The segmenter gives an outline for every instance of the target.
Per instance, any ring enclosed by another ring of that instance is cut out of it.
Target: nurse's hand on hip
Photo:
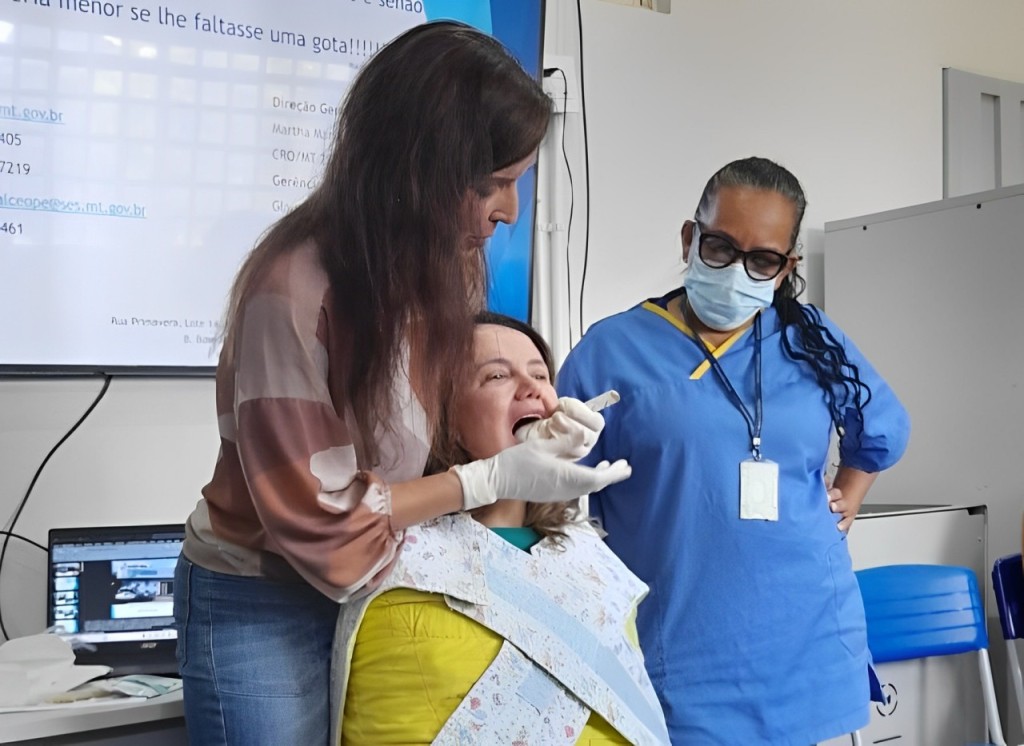
[[[842,489],[831,487],[827,492],[829,504],[829,508],[832,513],[841,514],[842,518],[837,525],[837,528],[844,533],[848,531],[857,515],[859,509],[859,505],[854,505],[852,500],[848,500],[843,497]]]
[[[835,477],[830,481],[826,481],[827,494],[830,512],[841,516],[836,528],[845,533],[849,531],[857,515],[866,495],[878,474],[861,471],[853,468],[840,465]]]

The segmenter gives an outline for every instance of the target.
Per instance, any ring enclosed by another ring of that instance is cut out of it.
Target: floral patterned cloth
[[[665,744],[669,741],[660,705],[645,671],[642,654],[628,639],[625,626],[648,589],[607,548],[588,524],[572,524],[562,545],[548,538],[534,546],[527,554],[464,514],[454,514],[409,529],[396,567],[373,596],[343,606],[336,634],[334,662],[334,713],[342,712],[354,640],[366,607],[377,594],[398,587],[443,594],[450,607],[501,635],[508,642],[441,731],[434,743],[485,744],[503,743],[530,744],[574,743],[593,709],[625,737],[636,744]]]

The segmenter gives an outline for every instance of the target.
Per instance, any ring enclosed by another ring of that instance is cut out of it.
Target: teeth
[[[521,426],[522,426],[530,422],[537,421],[542,418],[538,415],[529,415],[516,421],[512,430],[514,434]]]

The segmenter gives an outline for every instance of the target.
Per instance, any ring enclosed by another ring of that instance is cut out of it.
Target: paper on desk
[[[90,680],[109,673],[111,669],[106,666],[85,666],[75,665],[75,655],[69,643],[56,635],[43,633],[9,640],[0,645],[0,707],[6,708],[37,705],[60,693],[65,692]]]
[[[134,674],[96,682],[96,686],[111,692],[134,698],[151,698],[182,689],[182,680],[178,678],[140,674]]]

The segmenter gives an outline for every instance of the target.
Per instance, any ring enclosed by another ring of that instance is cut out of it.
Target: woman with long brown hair
[[[569,416],[573,431],[558,438],[526,442],[493,457],[424,478],[422,474],[442,406],[470,360],[474,315],[481,307],[485,274],[483,247],[498,223],[513,223],[518,211],[516,181],[532,164],[550,118],[550,103],[540,87],[495,39],[457,23],[433,23],[411,29],[381,49],[359,72],[339,113],[333,148],[322,181],[309,197],[270,229],[245,261],[231,291],[216,385],[221,448],[214,475],[188,522],[186,540],[175,578],[175,615],[188,730],[192,743],[324,744],[328,731],[328,666],[338,604],[376,587],[389,572],[409,525],[543,487],[545,499],[562,502],[628,476],[628,464],[593,470],[562,457],[592,445],[603,421]]]

